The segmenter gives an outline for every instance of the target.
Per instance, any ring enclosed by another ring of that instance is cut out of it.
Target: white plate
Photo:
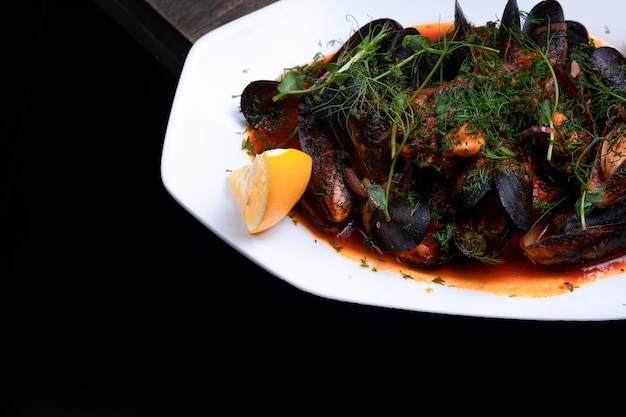
[[[374,0],[282,0],[221,27],[199,39],[191,48],[183,68],[173,103],[163,146],[161,173],[164,186],[180,204],[219,237],[260,266],[302,290],[332,299],[377,306],[426,312],[483,317],[541,320],[609,320],[626,318],[626,274],[604,279],[564,295],[544,298],[512,298],[436,285],[433,292],[425,290],[434,286],[405,279],[396,274],[383,272],[374,273],[343,257],[325,244],[317,243],[305,228],[296,226],[288,217],[267,232],[252,236],[247,233],[227,184],[226,173],[250,161],[241,149],[245,121],[239,111],[239,95],[250,81],[262,79],[274,79],[286,68],[309,62],[316,52],[330,53],[338,47],[326,44],[333,40],[345,41],[357,28],[375,18],[392,18],[404,25],[454,20],[454,1]],[[626,40],[626,3],[609,0],[597,0],[591,5],[587,2],[562,2],[567,19],[580,21],[594,34],[601,36],[623,50]],[[500,19],[507,1],[458,0],[469,22],[479,25]],[[518,0],[519,10],[528,11],[537,2]]]

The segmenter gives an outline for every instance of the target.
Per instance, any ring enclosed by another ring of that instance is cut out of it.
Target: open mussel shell
[[[505,210],[519,229],[523,230],[527,230],[531,227],[533,219],[533,185],[530,175],[523,165],[510,165],[519,167],[517,169],[502,169],[496,170],[494,180],[501,203]]]
[[[588,186],[593,191],[603,186],[602,198],[596,203],[596,207],[601,208],[606,208],[624,206],[626,203],[626,124],[618,124],[606,136],[606,140],[602,142],[598,148],[595,159],[593,174]]]
[[[520,11],[516,0],[509,0],[506,5],[502,15],[501,22],[501,29],[520,29],[521,27]]]
[[[493,172],[492,167],[487,164],[486,158],[480,157],[470,161],[459,173],[454,181],[452,188],[452,192],[455,204],[458,210],[464,211],[473,208],[493,187]]]
[[[312,170],[308,190],[320,201],[323,215],[332,223],[341,223],[349,217],[354,205],[354,199],[344,179],[345,164],[339,152],[341,148],[325,118],[317,117],[312,111],[307,99],[309,92],[303,96],[298,106],[298,133],[300,149],[312,158]]]
[[[342,59],[346,61],[350,59],[351,55],[349,52],[356,49],[363,39],[373,38],[383,30],[398,31],[404,30],[404,26],[395,20],[388,18],[378,18],[380,19],[375,19],[359,28],[336,52],[331,58],[329,62],[341,64],[344,63]]]
[[[565,20],[564,12],[561,5],[556,1],[541,1],[534,6],[529,13],[524,23],[523,29],[539,47],[546,47],[550,52],[551,59],[561,60],[569,57],[573,48],[585,48],[589,47],[589,38],[587,30],[585,26],[575,21]]]
[[[372,238],[375,244],[382,250],[386,252],[401,252],[408,251],[415,248],[424,238],[430,224],[430,211],[426,204],[422,204],[412,205],[408,200],[401,198],[391,200],[388,204],[388,211],[390,216],[390,220],[387,219],[384,211],[372,207],[364,208],[363,220],[365,229]]]
[[[581,227],[580,218],[572,214],[568,216],[558,215],[546,215],[539,219],[520,241],[520,247],[528,258],[538,264],[550,267],[573,267],[597,262],[626,253],[626,212],[623,208],[606,210],[594,210],[586,219],[586,230]]]
[[[564,12],[560,4],[556,1],[541,1],[532,8],[528,14],[528,18],[525,20],[523,30],[532,36],[536,33],[544,33],[544,30],[548,28],[552,24],[564,22]]]
[[[499,201],[497,190],[490,190],[472,209],[458,213],[454,223],[455,229],[455,243],[460,252],[470,258],[481,259],[493,258],[500,254],[509,243],[516,229],[515,224]]]
[[[269,118],[279,115],[284,109],[296,107],[300,97],[299,95],[288,95],[284,98],[280,100],[274,101],[273,97],[279,94],[278,85],[279,81],[263,80],[253,81],[246,86],[241,95],[240,100],[240,109],[246,121],[252,128],[257,129]]]
[[[466,166],[457,177],[453,186],[453,193],[457,209],[461,211],[471,210],[475,206],[492,190],[496,189],[502,206],[517,226],[523,230],[528,230],[532,224],[533,208],[533,185],[529,169],[525,164],[510,160],[506,160],[497,166],[487,163],[486,158],[477,158]],[[476,174],[483,171],[482,175]]]
[[[626,88],[626,73],[624,70],[624,65],[626,65],[626,58],[615,48],[607,46],[603,46],[595,49],[592,53],[592,62],[597,71],[599,77],[605,85],[622,89]]]

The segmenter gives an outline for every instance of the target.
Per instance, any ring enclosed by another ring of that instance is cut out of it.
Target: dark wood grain
[[[192,46],[201,36],[227,23],[277,1],[278,0],[93,0],[97,5],[122,27],[153,56],[175,75],[179,75],[187,54]]]
[[[158,61],[175,75],[179,74],[187,54],[192,45],[191,41],[184,36],[150,5],[144,0],[94,0],[94,2],[146,50]]]
[[[186,38],[193,43],[203,35],[218,27],[277,1],[276,0],[155,0],[145,0],[149,4]]]

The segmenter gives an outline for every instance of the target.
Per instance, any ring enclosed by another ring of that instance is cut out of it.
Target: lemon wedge
[[[312,167],[312,160],[309,155],[297,149],[289,148],[277,148],[268,150],[256,155],[252,163],[231,171],[228,175],[228,182],[239,205],[240,210],[249,233],[254,234],[259,233],[268,229],[277,223],[290,212],[304,193],[310,180]]]

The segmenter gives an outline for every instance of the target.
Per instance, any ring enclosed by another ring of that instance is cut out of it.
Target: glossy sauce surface
[[[626,272],[626,255],[583,267],[567,269],[551,269],[537,265],[526,258],[518,246],[521,232],[514,236],[508,246],[499,256],[503,263],[495,265],[487,265],[460,255],[443,265],[423,269],[412,266],[398,260],[392,256],[373,250],[362,242],[364,238],[359,230],[344,229],[341,233],[329,235],[319,230],[296,208],[293,219],[308,229],[318,241],[326,243],[340,255],[359,263],[364,268],[369,268],[373,273],[384,271],[396,274],[404,279],[433,284],[433,289],[440,285],[510,297],[522,297],[533,298],[554,296],[571,292],[585,285]]]

